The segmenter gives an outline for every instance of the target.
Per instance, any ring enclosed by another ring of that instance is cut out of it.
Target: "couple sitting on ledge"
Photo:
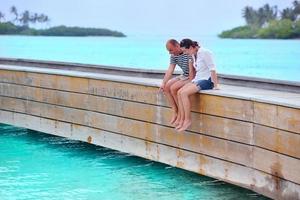
[[[170,54],[170,64],[168,69],[165,74],[162,84],[160,87],[159,91],[163,91],[173,110],[173,114],[170,123],[175,126],[175,129],[179,131],[185,131],[191,124],[191,105],[189,97],[201,90],[219,89],[216,71],[216,67],[210,51],[198,45],[198,43],[189,39],[183,39],[179,44],[175,39],[171,39],[166,42],[166,47]],[[171,78],[177,64],[183,71],[182,75]]]

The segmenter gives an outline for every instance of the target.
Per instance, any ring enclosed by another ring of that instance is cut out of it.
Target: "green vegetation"
[[[46,23],[49,25],[50,19],[47,15],[43,14],[35,13],[31,13],[27,10],[20,14],[18,12],[15,6],[10,7],[10,12],[13,16],[12,20],[8,21],[5,21],[5,17],[4,13],[0,12],[0,35],[30,35],[53,36],[106,36],[123,37],[127,37],[122,33],[117,31],[113,31],[108,29],[98,28],[85,28],[77,27],[57,26],[49,28],[43,29],[38,29],[32,28],[28,25],[38,23],[42,24]]]
[[[87,28],[73,27],[59,26],[53,27],[46,29],[37,29],[31,28],[28,26],[19,26],[14,24],[10,22],[6,22],[4,23],[0,23],[0,35],[30,35],[37,36],[35,35],[46,36],[107,36],[122,37],[126,37],[123,33],[106,29],[94,28]]]
[[[256,10],[249,6],[246,6],[243,10],[243,16],[246,22],[246,25],[237,27],[230,30],[224,31],[218,37],[225,38],[252,38],[285,39],[300,38],[300,1],[293,1],[293,8],[286,8],[279,12],[276,6],[271,7],[267,4],[257,10]]]

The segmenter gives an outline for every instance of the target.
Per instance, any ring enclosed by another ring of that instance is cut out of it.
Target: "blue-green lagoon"
[[[186,37],[189,37],[200,42],[200,45],[211,50],[214,54],[218,72],[224,74],[230,74],[266,78],[293,81],[300,81],[300,40],[284,40],[250,39],[221,39],[216,36],[197,35],[195,36],[168,36],[130,35],[125,38],[103,37],[69,37],[25,36],[0,36],[0,57],[17,58],[58,61],[92,64],[135,68],[148,69],[155,69],[166,70],[169,63],[169,56],[165,46],[165,41],[171,37],[180,40]]]
[[[0,124],[0,199],[3,200],[49,200],[59,200],[63,199],[70,200],[125,200],[129,199],[144,200],[152,199],[171,200],[178,200],[193,199],[202,200],[211,199],[215,200],[254,199],[268,199],[249,190],[245,189],[211,178],[134,156],[98,146],[93,145],[26,129],[3,124]]]

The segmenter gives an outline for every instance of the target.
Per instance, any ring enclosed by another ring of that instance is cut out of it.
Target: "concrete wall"
[[[177,132],[167,123],[170,119],[171,111],[162,95],[158,95],[156,86],[140,82],[133,84],[131,78],[127,77],[128,81],[104,80],[88,77],[78,77],[66,75],[20,71],[0,69],[0,122],[79,140],[107,147],[189,170],[204,175],[212,177],[250,189],[275,199],[300,199],[300,109],[236,98],[203,93],[192,96],[193,106],[193,123],[189,131],[182,133]]]
[[[64,62],[44,60],[25,59],[19,58],[6,58],[0,57],[0,65],[11,65],[35,67],[47,69],[62,69],[76,71],[81,71],[97,73],[106,74],[110,74],[117,75],[122,74],[122,76],[128,76],[160,79],[164,76],[165,70],[142,69],[140,68],[131,68],[111,66],[97,65],[93,64],[79,63]],[[254,88],[267,89],[287,92],[287,91],[300,94],[300,82],[281,80],[277,80],[264,78],[241,76],[236,75],[222,74],[218,73],[219,82],[222,84],[240,86],[245,86]],[[175,71],[176,76],[181,73],[180,71]]]

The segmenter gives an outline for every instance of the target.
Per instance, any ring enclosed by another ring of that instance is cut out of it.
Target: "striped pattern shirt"
[[[183,75],[187,77],[189,76],[189,62],[193,62],[193,59],[191,55],[185,54],[181,53],[183,54],[175,55],[171,55],[170,60],[170,64],[174,64],[179,66],[182,70],[183,71]]]

